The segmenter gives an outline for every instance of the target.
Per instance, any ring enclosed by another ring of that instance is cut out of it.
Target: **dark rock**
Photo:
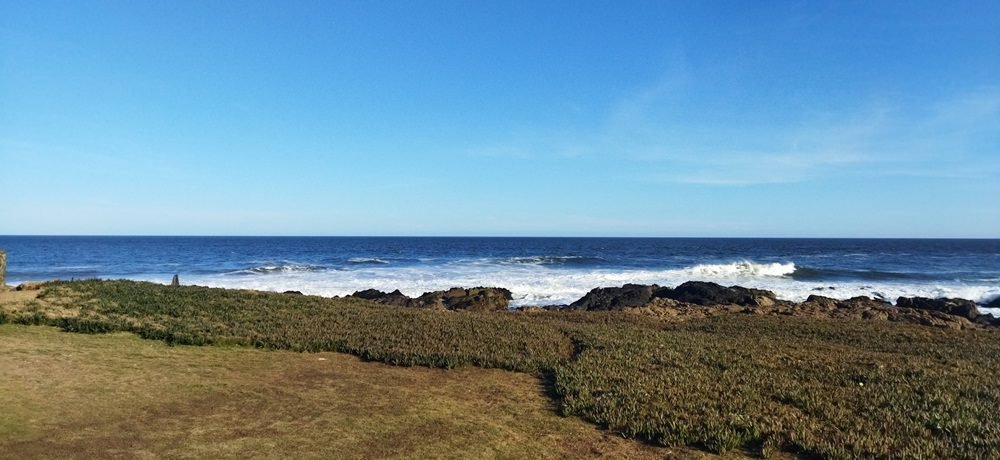
[[[387,293],[374,289],[365,289],[367,290],[358,291],[354,292],[351,296],[367,300],[377,300],[384,297],[388,295]]]
[[[358,291],[352,294],[353,297],[369,300],[382,304],[389,305],[407,307],[414,300],[403,294],[397,289],[390,293],[386,293],[375,289],[366,289],[368,290]]]
[[[835,299],[827,297],[815,295],[810,295],[803,304],[803,306],[812,306],[828,310],[837,308],[839,302]]]
[[[442,309],[447,309],[447,308],[443,300],[443,293],[446,291],[435,291],[431,292],[427,292],[416,298],[411,300],[406,306],[417,308]]]
[[[288,291],[284,291],[283,294],[294,295],[305,295],[301,292],[296,290],[286,290]]]
[[[739,286],[725,287],[713,282],[688,281],[678,286],[663,296],[679,301],[703,306],[726,305],[753,306],[767,306],[774,305],[776,297],[772,291],[744,288]]]
[[[982,314],[975,319],[974,322],[980,325],[985,326],[1000,326],[1000,318],[987,314]]]
[[[442,295],[442,300],[446,307],[451,310],[492,311],[504,311],[508,309],[509,302],[512,298],[511,292],[505,288],[483,287],[476,287],[471,289],[454,288],[447,291]]]
[[[669,298],[673,290],[672,288],[668,287],[658,287],[655,285],[653,285],[654,289],[652,295],[653,298]]]
[[[888,302],[880,299],[875,299],[865,296],[857,296],[841,301],[837,303],[838,308],[857,309],[884,308],[892,305]]]
[[[1000,309],[1000,297],[998,297],[983,306],[986,308],[995,308]]]
[[[653,285],[626,284],[622,287],[594,288],[583,297],[570,305],[569,309],[584,310],[620,310],[627,307],[637,307],[647,304],[654,296],[654,292],[659,293],[663,291],[659,286]]]
[[[980,316],[979,312],[974,301],[956,298],[943,298],[933,299],[921,297],[899,297],[896,303],[897,307],[936,311],[958,316],[973,320]]]
[[[173,287],[178,287],[180,286],[179,277],[176,273],[175,275],[173,275],[170,286]]]
[[[403,294],[398,290],[388,293],[372,289],[354,292],[353,297],[370,300],[380,304],[404,307],[457,310],[484,311],[501,311],[506,310],[512,297],[509,290],[502,288],[475,287],[471,289],[455,288],[445,291],[434,291],[425,293],[416,298],[411,298]]]

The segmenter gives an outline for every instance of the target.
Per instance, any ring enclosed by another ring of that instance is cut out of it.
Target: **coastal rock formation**
[[[773,292],[765,290],[745,288],[739,286],[725,287],[713,282],[688,281],[667,292],[663,292],[663,296],[681,302],[705,306],[720,305],[737,305],[751,307],[763,307],[775,305],[777,299]]]
[[[386,293],[375,289],[368,289],[363,291],[358,291],[352,294],[353,297],[370,300],[380,304],[405,307],[410,306],[409,304],[413,299],[401,293],[398,289],[390,293]]]
[[[977,324],[984,326],[1000,326],[1000,317],[995,317],[991,315],[987,314],[983,314],[979,316],[973,321]]]
[[[715,283],[692,281],[680,285],[673,289],[656,285],[626,284],[620,287],[595,288],[570,305],[557,305],[542,307],[519,307],[519,311],[573,310],[588,311],[621,311],[652,316],[671,322],[729,314],[775,315],[845,320],[889,321],[955,329],[979,328],[1000,326],[1000,318],[979,314],[974,302],[962,299],[900,298],[896,306],[880,298],[860,296],[842,300],[812,294],[803,302],[780,300],[771,291],[734,286],[726,287]],[[351,296],[390,306],[447,310],[506,311],[512,298],[509,289],[478,287],[473,289],[453,288],[448,290],[428,292],[416,298],[409,297],[397,290],[388,293],[373,289],[356,292]]]
[[[445,307],[451,310],[492,311],[504,311],[508,309],[509,302],[512,298],[511,292],[508,289],[500,288],[477,287],[470,289],[454,288],[444,292],[440,296],[441,300]]]
[[[815,295],[811,295],[801,304],[805,307],[810,307],[822,310],[832,310],[839,308],[840,304],[838,300],[823,296]]]
[[[725,287],[715,283],[693,281],[684,283],[673,289],[656,285],[627,284],[621,287],[596,288],[587,293],[584,297],[569,305],[568,309],[581,310],[621,310],[626,308],[643,306],[655,302],[664,303],[663,298],[679,303],[708,307],[712,306],[733,305],[745,307],[770,307],[779,303],[774,293],[770,291],[744,288],[739,286]]]
[[[626,284],[620,287],[595,288],[588,292],[585,296],[569,305],[568,309],[593,311],[620,310],[627,307],[636,307],[648,304],[655,294],[661,294],[670,288],[661,288],[656,285]]]
[[[386,305],[415,308],[480,311],[506,311],[512,297],[511,292],[505,288],[477,287],[472,289],[454,288],[444,291],[436,291],[428,292],[416,298],[411,298],[403,294],[398,290],[388,293],[372,289],[356,292],[351,296],[372,301]]]
[[[880,299],[875,299],[865,296],[858,296],[837,302],[839,308],[856,309],[888,308],[892,306],[891,303]]]
[[[949,298],[943,298],[933,299],[921,297],[899,297],[896,303],[897,307],[924,310],[936,311],[944,313],[963,317],[974,321],[980,314],[976,306],[975,302],[965,299]]]
[[[1000,308],[1000,297],[997,297],[988,303],[983,306],[986,308]]]
[[[727,314],[750,314],[763,316],[772,315],[845,320],[891,321],[954,329],[963,329],[1000,324],[992,318],[978,317],[975,323],[964,317],[936,311],[907,308],[897,308],[886,302],[866,297],[857,297],[845,300],[840,300],[819,296],[811,296],[804,302],[799,303],[777,300],[773,306],[741,306],[733,304],[713,305],[700,305],[663,298],[655,298],[648,304],[641,307],[626,308],[624,311],[652,316],[665,321],[674,322]]]

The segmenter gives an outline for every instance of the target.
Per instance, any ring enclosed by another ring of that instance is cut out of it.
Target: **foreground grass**
[[[484,314],[386,308],[359,301],[189,287],[172,288],[144,283],[92,281],[48,284],[41,298],[7,310],[6,321],[55,325],[76,332],[132,331],[144,337],[180,344],[232,344],[303,351],[339,351],[393,364],[452,368],[468,365],[521,371],[545,377],[553,388],[562,412],[594,422],[615,432],[669,446],[695,446],[719,453],[747,447],[767,456],[782,450],[826,457],[990,458],[1000,455],[1000,386],[1000,336],[992,332],[942,330],[902,324],[830,321],[776,316],[731,315],[672,325],[625,313]]]
[[[526,374],[470,367],[448,371],[425,368],[404,368],[367,362],[339,353],[266,352],[247,348],[171,346],[120,333],[99,335],[65,334],[53,328],[6,325],[0,327],[0,458],[104,458],[115,457],[230,458],[571,458],[607,456],[618,458],[661,458],[670,452],[604,433],[579,419],[556,416],[539,379]]]

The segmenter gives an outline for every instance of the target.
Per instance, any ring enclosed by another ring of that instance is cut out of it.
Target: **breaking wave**
[[[301,272],[310,272],[323,271],[325,267],[312,264],[305,264],[287,262],[283,263],[262,265],[234,271],[225,273],[223,275],[243,275],[266,274],[282,273]]]
[[[505,259],[500,263],[509,264],[539,265],[543,266],[548,265],[566,265],[587,266],[600,265],[607,262],[605,259],[598,257],[574,256],[527,256],[523,257],[513,257]]]
[[[760,264],[747,261],[743,261],[725,264],[701,264],[681,270],[695,277],[724,278],[728,278],[737,277],[741,278],[750,277],[779,277],[791,275],[797,271],[796,267],[794,263],[776,263]]]
[[[348,259],[348,262],[352,264],[365,265],[384,265],[389,264],[389,262],[379,258],[365,258],[357,257]]]
[[[970,299],[983,304],[1000,295],[1000,287],[995,283],[961,281],[941,279],[931,281],[897,276],[860,276],[848,270],[841,274],[800,267],[791,262],[777,263],[761,263],[746,261],[712,264],[696,264],[684,267],[659,269],[614,267],[567,262],[576,258],[546,256],[505,259],[481,259],[449,260],[412,264],[392,264],[376,261],[381,259],[355,259],[354,268],[332,267],[293,263],[269,264],[225,274],[191,275],[182,281],[208,286],[276,291],[295,290],[314,295],[339,296],[370,288],[386,291],[398,289],[408,296],[418,296],[426,292],[454,287],[485,286],[505,287],[513,292],[512,306],[568,304],[580,298],[593,288],[620,286],[627,283],[652,284],[673,287],[687,281],[711,281],[727,286],[735,285],[770,290],[784,300],[801,301],[814,294],[840,299],[865,296],[895,301],[899,296],[956,297]],[[150,281],[168,282],[170,277],[147,277]],[[260,275],[256,276],[225,276],[233,273]]]

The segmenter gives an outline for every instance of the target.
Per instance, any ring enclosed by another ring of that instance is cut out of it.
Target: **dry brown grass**
[[[125,334],[88,335],[65,333],[49,327],[5,325],[0,327],[0,442],[0,453],[9,458],[105,458],[109,457],[242,458],[577,458],[582,457],[649,458],[705,456],[700,452],[652,447],[606,433],[581,420],[558,416],[539,379],[526,374],[469,367],[451,370],[394,367],[335,353],[301,353],[230,347],[171,347]]]

